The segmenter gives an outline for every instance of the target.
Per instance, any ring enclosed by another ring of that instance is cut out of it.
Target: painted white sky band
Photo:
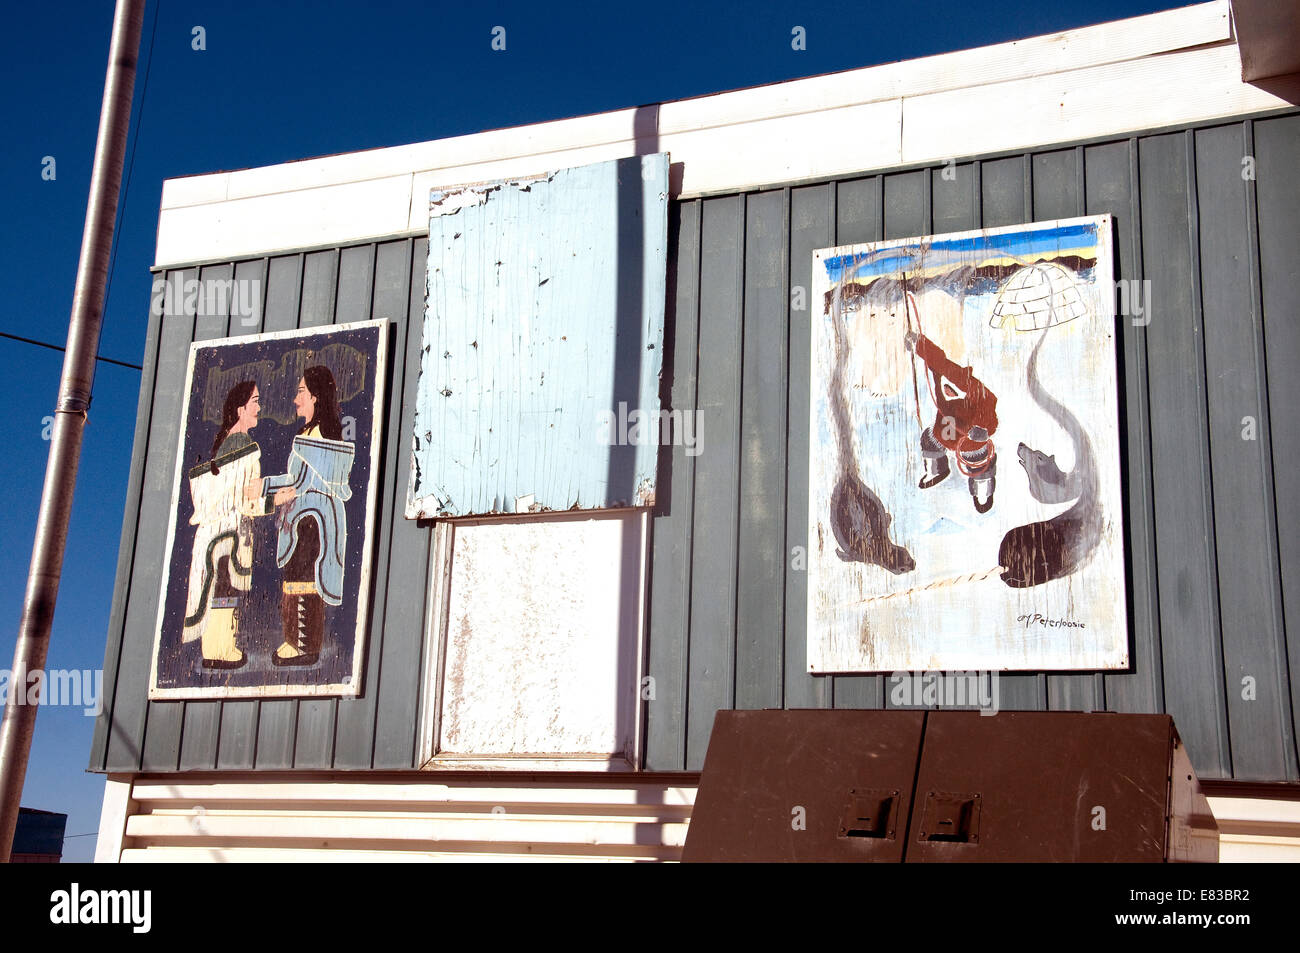
[[[663,151],[671,153],[673,196],[689,196],[917,164],[1100,137],[1287,107],[1300,89],[1300,76],[1269,83],[1276,93],[1244,83],[1227,0],[1213,2],[1014,42],[690,99],[427,142],[244,170],[173,179],[164,183],[155,262],[158,267],[426,232],[429,191],[520,177],[636,154]],[[988,121],[988,116],[1013,116],[1015,121]]]

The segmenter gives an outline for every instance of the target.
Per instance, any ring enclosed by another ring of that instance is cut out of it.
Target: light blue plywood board
[[[659,394],[666,292],[668,156],[661,153],[558,171],[532,180],[479,186],[431,195],[427,295],[406,514],[408,518],[652,505],[659,447],[682,429],[661,425]]]

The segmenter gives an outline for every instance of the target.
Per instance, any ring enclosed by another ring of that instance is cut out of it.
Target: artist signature
[[[1037,613],[1019,615],[1015,621],[1025,624],[1026,629],[1033,624],[1055,628],[1059,627],[1086,628],[1085,623],[1071,619],[1051,619]]]

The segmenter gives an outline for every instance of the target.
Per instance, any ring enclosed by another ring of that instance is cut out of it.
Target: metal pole
[[[117,0],[89,197],[61,380],[36,531],[0,739],[0,863],[9,861],[38,706],[27,703],[28,674],[44,668],[58,590],[85,422],[90,402],[107,276],[125,154],[145,0]]]

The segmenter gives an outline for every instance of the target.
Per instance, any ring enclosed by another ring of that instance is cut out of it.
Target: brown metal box
[[[720,711],[717,715],[682,860],[852,860],[886,862],[1054,861],[1218,861],[1218,830],[1169,715],[1054,712],[893,711]]]
[[[683,861],[900,861],[906,834],[907,812],[916,775],[925,711],[790,710],[718,711],[682,857]]]
[[[936,711],[928,713],[906,854],[907,862],[1016,861],[1119,862],[1218,861],[1218,829],[1169,715],[1056,712],[1004,712],[988,717],[972,711]],[[953,801],[974,804],[974,809],[961,818],[951,818]],[[953,821],[957,829],[942,826],[935,821]]]

